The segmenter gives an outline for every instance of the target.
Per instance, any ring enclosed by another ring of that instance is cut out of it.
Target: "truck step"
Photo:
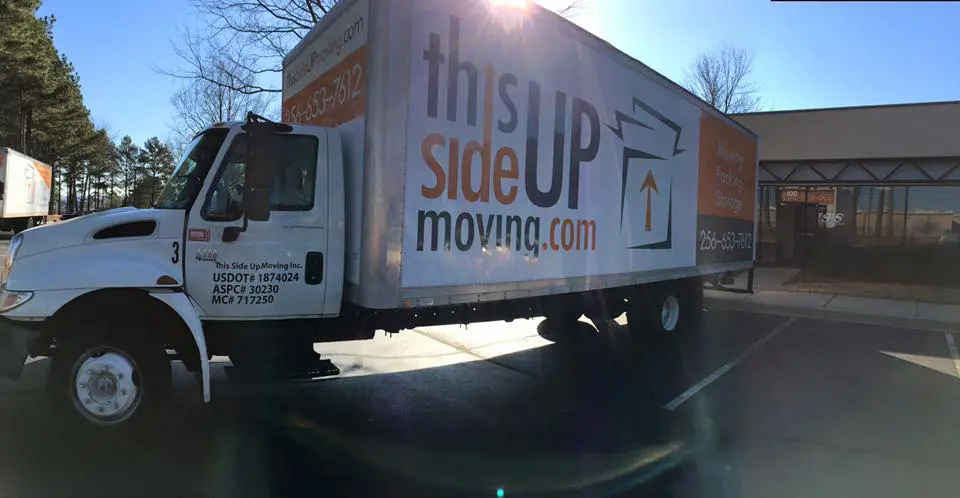
[[[319,358],[307,365],[293,365],[297,368],[240,368],[233,366],[225,366],[225,372],[229,381],[241,383],[260,382],[271,382],[297,380],[302,380],[339,375],[341,370],[329,360]]]

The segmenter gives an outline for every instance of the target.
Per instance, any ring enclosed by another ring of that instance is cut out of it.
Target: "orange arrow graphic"
[[[652,231],[652,216],[651,203],[652,193],[655,192],[659,193],[652,171],[649,170],[641,186],[640,192],[647,191],[646,204],[645,231],[648,232]]]

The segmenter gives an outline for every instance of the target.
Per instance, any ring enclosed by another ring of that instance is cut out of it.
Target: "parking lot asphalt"
[[[533,491],[566,492],[588,487],[595,496],[618,492],[623,496],[862,496],[951,495],[960,460],[960,436],[955,419],[960,410],[960,379],[944,333],[752,312],[710,309],[699,333],[670,354],[621,360],[605,349],[609,342],[591,340],[570,348],[552,344],[536,335],[537,320],[426,328],[362,342],[317,345],[345,372],[337,378],[293,383],[250,385],[226,383],[221,358],[215,358],[213,403],[202,406],[194,376],[181,369],[176,372],[177,399],[152,432],[116,435],[77,433],[47,404],[43,387],[47,359],[32,361],[21,382],[0,381],[0,496],[495,496],[500,487],[507,497]],[[659,470],[672,466],[693,448],[700,459],[654,479]]]

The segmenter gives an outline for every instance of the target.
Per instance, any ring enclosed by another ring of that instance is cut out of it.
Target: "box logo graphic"
[[[672,194],[673,190],[672,159],[686,151],[678,147],[682,132],[681,126],[635,96],[630,114],[615,110],[615,125],[606,125],[622,143],[620,207],[620,233],[624,247],[632,249],[670,249],[672,245]]]

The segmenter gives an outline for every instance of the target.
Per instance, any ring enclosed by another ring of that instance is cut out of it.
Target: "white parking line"
[[[746,358],[751,353],[756,349],[773,338],[796,321],[799,317],[792,317],[774,328],[772,332],[753,343],[745,349],[742,353],[732,360],[722,366],[701,381],[691,387],[664,406],[665,409],[671,411],[677,408],[700,391],[718,379],[724,374]]]
[[[953,359],[953,363],[957,374],[957,377],[960,378],[960,354],[958,354],[958,350],[952,333],[948,332],[944,334],[946,339],[949,351]]]

